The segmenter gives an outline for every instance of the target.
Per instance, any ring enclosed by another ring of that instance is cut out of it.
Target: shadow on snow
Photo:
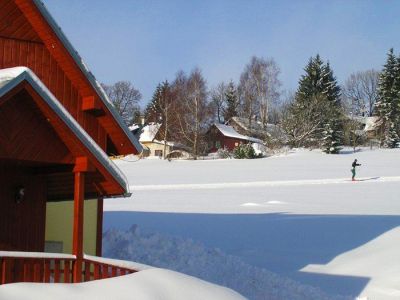
[[[240,257],[245,262],[291,278],[303,283],[319,287],[329,293],[353,295],[358,295],[368,282],[369,278],[330,275],[300,272],[298,271],[309,264],[327,264],[334,258],[343,253],[359,247],[386,232],[400,225],[400,216],[319,215],[255,214],[189,214],[167,213],[123,212],[104,212],[104,231],[113,228],[126,230],[133,224],[165,234],[178,236],[198,241],[211,248],[219,248],[226,253]]]

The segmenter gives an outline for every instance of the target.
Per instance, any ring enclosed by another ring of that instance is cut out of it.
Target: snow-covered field
[[[298,150],[263,159],[245,160],[166,161],[150,159],[134,162],[134,158],[117,161],[118,165],[128,177],[133,195],[130,199],[111,199],[105,201],[105,229],[114,228],[121,230],[113,234],[120,237],[118,247],[121,252],[124,244],[126,249],[124,258],[142,258],[138,262],[149,263],[157,257],[163,257],[155,265],[176,269],[230,287],[253,299],[268,299],[271,287],[286,289],[287,294],[274,290],[275,299],[296,299],[316,299],[323,299],[327,293],[334,298],[338,295],[348,295],[368,299],[400,299],[400,208],[399,196],[400,176],[400,150],[363,150],[354,154],[348,149],[337,155],[326,155],[318,151]],[[350,182],[350,167],[355,157],[362,165],[358,171],[358,182]],[[132,224],[137,224],[140,230],[148,231],[147,235],[136,233],[137,242],[126,239]],[[242,265],[242,273],[239,269],[223,267],[224,261]],[[112,246],[105,244],[106,253],[112,256],[117,252]],[[187,254],[182,262],[183,249],[187,252],[199,248],[204,255],[199,255],[199,251]],[[179,255],[171,255],[175,246],[183,246]],[[220,256],[209,265],[204,261],[214,256]],[[275,281],[272,286],[267,284],[272,277]],[[150,251],[159,246],[158,254]],[[248,281],[250,274],[259,274]]]

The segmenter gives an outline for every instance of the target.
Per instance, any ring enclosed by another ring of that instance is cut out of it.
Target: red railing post
[[[8,270],[7,262],[7,258],[3,258],[2,260],[1,269],[2,270],[1,273],[2,273],[1,284],[6,284],[7,282],[7,268]]]
[[[30,261],[26,259],[23,259],[23,282],[30,282],[31,280],[30,262]]]
[[[41,260],[39,259],[35,259],[33,262],[33,282],[42,282],[41,269]]]
[[[0,285],[2,284],[3,276],[3,266],[2,268],[3,262],[3,258],[0,257]]]
[[[102,266],[102,279],[105,279],[109,277],[108,274],[108,266],[104,264]]]
[[[60,281],[60,261],[59,259],[55,259],[54,277],[54,281],[55,283],[59,283]]]
[[[100,267],[98,263],[94,263],[94,280],[100,279],[101,278],[100,275]]]
[[[50,275],[51,271],[50,270],[50,266],[51,260],[44,259],[44,280],[43,280],[45,283],[49,283],[50,281]]]
[[[64,260],[64,283],[68,283],[72,282],[70,280],[70,261],[68,260]],[[75,263],[77,262],[76,260]]]
[[[91,264],[87,261],[86,260],[84,264],[85,268],[84,275],[84,280],[87,281],[85,282],[90,281],[91,277],[91,272],[90,267],[91,269]]]
[[[116,277],[117,276],[117,272],[118,268],[113,266],[112,267],[111,277]]]

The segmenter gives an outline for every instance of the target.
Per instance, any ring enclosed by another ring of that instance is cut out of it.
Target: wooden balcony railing
[[[0,251],[0,284],[20,282],[62,283],[73,283],[72,275],[74,264],[82,263],[82,281],[89,281],[114,277],[133,273],[138,271],[127,264],[118,263],[119,261],[105,259],[93,256],[86,256],[81,260],[77,260],[74,255],[62,254],[37,253],[25,252],[4,252]]]

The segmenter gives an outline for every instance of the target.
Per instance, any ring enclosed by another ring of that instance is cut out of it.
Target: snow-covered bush
[[[259,143],[252,143],[252,148],[254,149],[255,153],[258,157],[263,157],[267,156],[268,152],[268,148],[264,145]]]
[[[231,158],[232,158],[232,152],[230,151],[225,147],[223,148],[218,149],[217,154],[218,158],[226,159]]]
[[[334,126],[328,122],[324,125],[324,129],[322,133],[322,149],[325,153],[330,154],[338,154],[341,149],[340,144],[340,131],[333,128],[338,126],[335,124],[337,126]]]

